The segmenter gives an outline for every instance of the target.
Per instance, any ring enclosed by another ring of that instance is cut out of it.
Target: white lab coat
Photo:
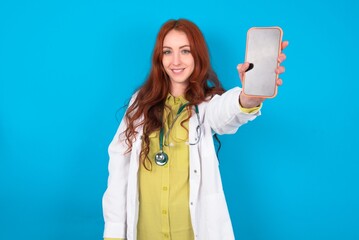
[[[189,181],[190,187],[189,202],[191,219],[195,240],[234,240],[234,234],[223,190],[218,163],[212,136],[213,132],[220,134],[234,134],[241,125],[253,119],[261,113],[249,114],[240,111],[238,100],[241,89],[237,87],[226,92],[220,96],[216,95],[209,101],[198,104],[201,123],[201,137],[198,144],[189,146],[190,158]],[[109,147],[109,171],[108,186],[103,198],[103,209],[105,224],[104,237],[123,238],[130,240],[136,240],[139,203],[138,194],[138,180],[139,156],[141,149],[141,141],[142,129],[138,129],[139,137],[134,141],[131,153],[125,153],[127,146],[119,134],[126,129],[126,124],[123,119]],[[189,121],[189,142],[196,142],[196,128],[198,124],[197,115],[193,114]]]

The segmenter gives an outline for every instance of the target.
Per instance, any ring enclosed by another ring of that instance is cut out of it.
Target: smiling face
[[[170,79],[171,83],[171,94],[175,96],[180,96],[184,94],[187,86],[188,86],[188,79],[192,73],[194,69],[194,59],[191,53],[190,45],[186,34],[184,32],[175,30],[171,30],[165,37],[163,43],[163,54],[162,63],[165,70]]]

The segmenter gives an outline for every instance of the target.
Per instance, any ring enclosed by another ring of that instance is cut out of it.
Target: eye
[[[188,49],[184,49],[180,52],[182,52],[182,54],[189,54],[192,52]]]
[[[163,55],[167,55],[171,54],[171,51],[169,50],[163,50]]]

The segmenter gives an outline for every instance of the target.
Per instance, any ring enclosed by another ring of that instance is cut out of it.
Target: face
[[[186,34],[183,32],[175,30],[171,30],[164,38],[163,47],[163,54],[162,63],[164,68],[170,79],[171,83],[171,93],[178,93],[175,95],[182,95],[184,92],[188,84],[188,78],[192,73],[194,69],[194,59],[191,53],[190,45]]]

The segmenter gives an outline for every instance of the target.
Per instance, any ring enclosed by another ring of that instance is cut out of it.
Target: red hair
[[[125,116],[127,124],[127,128],[124,132],[127,140],[128,152],[132,150],[132,143],[138,133],[136,130],[139,126],[143,126],[143,138],[144,144],[141,151],[141,160],[147,170],[147,168],[144,162],[149,152],[149,134],[161,128],[163,124],[162,120],[165,104],[170,88],[170,80],[164,69],[162,62],[163,54],[163,42],[166,35],[172,30],[180,31],[185,33],[189,41],[191,51],[195,64],[194,69],[189,78],[189,83],[185,92],[185,99],[189,101],[191,105],[199,104],[215,94],[222,94],[224,90],[211,66],[208,49],[203,35],[198,27],[190,21],[185,19],[169,20],[162,26],[158,34],[153,52],[151,70],[146,82],[140,87],[134,100],[127,110]]]

